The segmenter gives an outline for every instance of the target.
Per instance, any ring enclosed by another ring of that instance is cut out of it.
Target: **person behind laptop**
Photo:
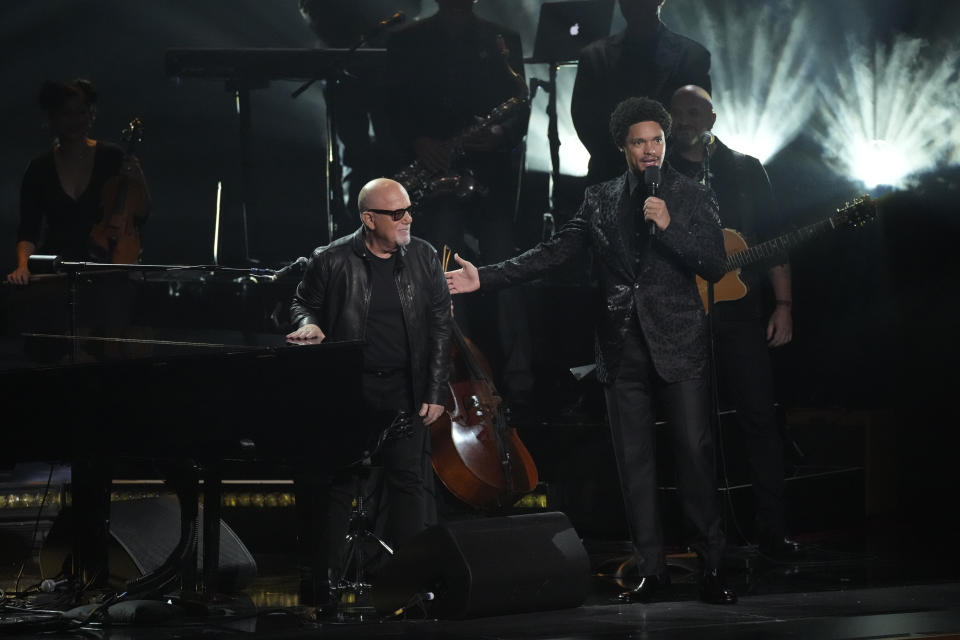
[[[625,30],[589,45],[581,51],[571,104],[571,114],[578,136],[590,154],[587,184],[595,184],[613,178],[622,172],[622,155],[610,140],[606,124],[615,106],[629,96],[648,97],[668,105],[674,92],[683,85],[695,84],[711,92],[710,52],[699,43],[670,31],[660,21],[660,12],[666,0],[619,0],[620,9],[627,23]]]

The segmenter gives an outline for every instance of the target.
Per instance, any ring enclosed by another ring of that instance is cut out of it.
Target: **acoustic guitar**
[[[867,194],[836,210],[836,214],[828,218],[751,247],[740,233],[732,229],[723,229],[724,245],[727,256],[727,272],[721,280],[714,284],[714,303],[741,299],[748,294],[748,288],[741,278],[742,268],[783,252],[826,231],[843,228],[859,228],[876,217],[876,204]],[[707,281],[697,276],[698,289],[705,308],[709,311]]]

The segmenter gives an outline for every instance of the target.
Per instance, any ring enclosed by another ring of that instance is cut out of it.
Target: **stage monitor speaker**
[[[110,539],[108,543],[109,583],[118,587],[160,567],[177,545],[180,535],[180,507],[175,495],[166,495],[159,497],[111,502],[110,513]],[[238,591],[258,575],[256,562],[236,533],[221,519],[218,589],[223,592]],[[66,509],[51,528],[40,554],[40,564],[43,575],[52,576],[59,574],[71,550],[73,524]],[[198,557],[202,559],[202,535],[199,539]]]
[[[542,513],[451,522],[431,527],[403,545],[396,556],[387,562],[373,582],[373,603],[379,614],[386,615],[408,607],[422,599],[429,615],[439,618],[463,618],[575,607],[583,604],[589,587],[590,575],[589,559],[578,535],[565,514],[558,512]]]

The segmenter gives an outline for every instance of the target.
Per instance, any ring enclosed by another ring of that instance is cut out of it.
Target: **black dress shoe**
[[[794,540],[786,536],[762,540],[759,547],[761,554],[768,557],[776,560],[787,561],[795,560],[801,558],[805,552],[803,546]]]
[[[715,570],[704,570],[700,580],[700,600],[709,604],[735,604],[737,601],[737,595],[731,588],[726,585],[719,571]]]
[[[670,584],[669,575],[665,574],[661,576],[653,575],[641,576],[639,583],[632,589],[621,593],[618,598],[622,602],[626,603],[639,602],[643,603],[650,602],[658,590]]]

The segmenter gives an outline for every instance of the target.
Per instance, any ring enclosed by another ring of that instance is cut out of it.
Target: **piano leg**
[[[219,587],[218,581],[219,571],[220,542],[221,496],[222,472],[216,464],[211,463],[205,466],[203,471],[204,485],[203,493],[204,507],[202,519],[203,552],[202,557],[202,590],[208,594],[216,594]]]
[[[83,588],[104,588],[108,586],[108,550],[110,496],[112,485],[112,464],[100,459],[84,459],[73,462],[71,474],[71,495],[75,526],[71,570],[72,574]]]
[[[294,471],[295,502],[296,506],[298,549],[298,566],[300,579],[299,596],[301,605],[327,608],[332,606],[329,573],[330,537],[331,533],[327,526],[330,508],[330,495],[331,479],[328,473],[315,471],[302,467]]]

